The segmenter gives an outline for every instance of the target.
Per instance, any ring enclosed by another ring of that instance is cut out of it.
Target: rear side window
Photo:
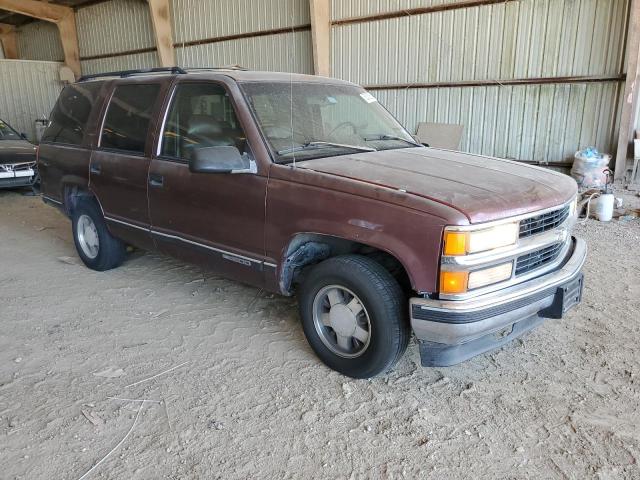
[[[160,84],[147,84],[145,85],[123,85],[116,87],[108,108],[103,127],[100,146],[106,149],[122,150],[137,153],[144,153],[146,139],[152,112],[159,94]]]
[[[80,145],[86,132],[87,122],[103,82],[88,82],[68,86],[63,89],[50,116],[50,125],[45,131],[41,141],[46,142]]]

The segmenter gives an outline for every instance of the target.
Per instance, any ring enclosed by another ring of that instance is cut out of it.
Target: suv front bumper
[[[547,318],[561,318],[566,311],[580,302],[583,282],[582,268],[586,258],[587,249],[584,241],[573,237],[571,248],[562,266],[554,271],[528,281],[507,288],[466,300],[438,300],[419,298],[412,298],[410,302],[411,325],[419,341],[422,366],[451,366],[487,351],[500,347],[535,327]]]

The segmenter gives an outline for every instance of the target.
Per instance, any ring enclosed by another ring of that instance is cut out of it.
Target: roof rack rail
[[[248,71],[251,69],[238,65],[227,65],[229,66],[211,67],[185,67],[186,72],[195,71],[193,72],[202,71],[210,71],[227,70]]]
[[[138,69],[118,71],[100,73],[96,74],[84,75],[79,78],[78,82],[99,78],[108,77],[116,77],[125,78],[131,76],[148,74],[149,73],[164,73],[183,74],[187,74],[187,71],[179,67],[157,67],[159,68]]]

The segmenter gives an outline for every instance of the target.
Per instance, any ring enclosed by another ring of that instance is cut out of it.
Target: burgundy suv
[[[328,366],[351,377],[368,378],[389,369],[404,354],[412,329],[418,341],[423,366],[449,366],[506,343],[537,325],[545,318],[559,318],[581,299],[585,242],[570,236],[575,217],[577,188],[573,180],[562,174],[505,160],[421,146],[368,92],[356,85],[330,78],[228,69],[129,71],[86,77],[62,90],[38,152],[44,200],[63,209],[71,219],[78,254],[89,268],[101,271],[121,265],[128,245],[158,251],[217,270],[228,277],[284,295],[297,294],[304,333],[315,352]]]

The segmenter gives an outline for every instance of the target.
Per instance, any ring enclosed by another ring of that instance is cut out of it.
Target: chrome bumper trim
[[[449,344],[459,344],[487,334],[534,315],[551,304],[553,300],[555,289],[579,275],[586,258],[587,248],[584,240],[574,238],[572,242],[573,249],[563,265],[554,271],[528,281],[480,296],[465,300],[439,300],[416,298],[410,299],[411,324],[417,338],[425,341]],[[414,308],[424,312],[426,318],[430,316],[434,319],[425,319],[415,318]],[[456,317],[480,318],[476,321],[456,321]]]
[[[571,246],[571,231],[576,222],[577,218],[570,210],[566,219],[554,228],[535,235],[519,238],[516,244],[488,251],[461,256],[441,256],[441,271],[464,271],[471,272],[513,261],[514,266],[511,277],[502,281],[456,294],[441,294],[442,299],[458,301],[483,296],[493,291],[503,291],[510,286],[522,283],[551,271],[555,271],[564,260]],[[515,265],[519,257],[556,244],[563,244],[563,249],[556,259],[531,271],[517,275]],[[502,220],[501,223],[519,221],[553,211],[565,209],[573,203],[575,197],[570,202],[548,209]],[[497,223],[492,221],[490,224],[483,224],[455,227],[446,227],[450,230],[468,231]]]

